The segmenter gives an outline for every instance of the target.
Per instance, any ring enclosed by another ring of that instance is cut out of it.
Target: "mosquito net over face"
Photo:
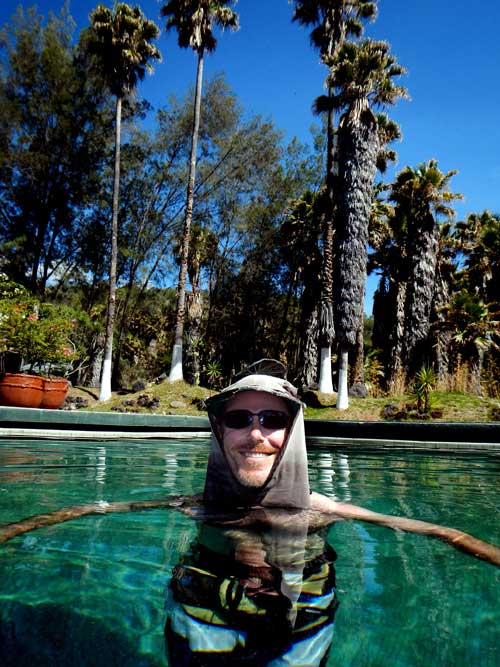
[[[310,496],[302,403],[297,396],[295,388],[286,380],[262,374],[254,374],[242,378],[206,401],[208,412],[212,427],[212,435],[204,494],[204,505],[228,511],[260,506],[296,509],[308,509],[310,505]],[[242,485],[234,476],[228,464],[221,437],[220,418],[230,404],[232,398],[243,392],[264,392],[282,399],[286,404],[292,418],[292,423],[285,442],[267,479],[262,486],[256,488]]]

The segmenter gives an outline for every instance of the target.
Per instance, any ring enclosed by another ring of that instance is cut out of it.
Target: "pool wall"
[[[161,415],[132,413],[50,410],[23,408],[0,407],[0,437],[31,437],[85,439],[112,439],[123,438],[132,439],[173,437],[208,438],[210,428],[208,419],[204,416]],[[479,449],[500,449],[500,423],[416,422],[372,422],[306,419],[306,433],[309,444],[348,446],[407,447],[414,449],[444,450],[455,449],[475,451]]]

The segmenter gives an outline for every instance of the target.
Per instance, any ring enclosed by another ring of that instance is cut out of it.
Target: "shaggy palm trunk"
[[[188,300],[187,317],[188,326],[187,327],[187,345],[186,358],[187,380],[190,384],[196,385],[200,384],[201,369],[200,358],[201,326],[202,314],[203,310],[202,305],[201,293],[197,287],[193,286],[193,290]]]
[[[482,396],[483,392],[482,393],[481,377],[484,360],[484,349],[478,345],[474,345],[474,353],[471,355],[470,368],[471,373],[470,378],[471,389],[476,396]]]
[[[368,231],[379,142],[376,121],[370,109],[352,109],[339,123],[339,192],[336,242],[336,268],[334,282],[334,301],[336,334],[340,345],[339,364],[339,381],[337,401],[337,407],[342,410],[348,406],[347,366],[349,349],[355,346],[357,333],[363,324],[364,300],[366,277]]]
[[[331,347],[335,332],[333,310],[333,256],[334,224],[333,220],[334,210],[334,111],[329,109],[327,131],[326,204],[326,217],[324,225],[323,250],[322,291],[320,309],[320,356],[319,379],[319,390],[324,393],[333,393],[331,358]],[[332,87],[329,87],[329,97],[333,95]]]
[[[182,349],[185,317],[186,283],[190,237],[190,231],[193,209],[196,168],[197,147],[200,121],[203,72],[203,51],[199,51],[194,108],[193,129],[186,203],[186,207],[181,248],[180,265],[177,293],[177,304],[174,340],[169,378],[170,383],[184,378],[182,366],[183,356]]]
[[[436,373],[438,384],[441,388],[446,388],[445,384],[449,376],[450,354],[450,349],[452,338],[451,331],[443,330],[439,325],[443,323],[445,318],[443,309],[450,301],[450,284],[438,269],[433,310],[433,315],[432,319],[437,323],[437,334],[434,343],[436,367]]]
[[[372,342],[372,346],[374,350],[379,350],[379,357],[385,369],[387,370],[388,364],[388,347],[389,333],[391,328],[390,321],[390,316],[392,312],[390,305],[390,294],[385,277],[382,277],[377,288],[374,293],[373,300],[373,319]]]
[[[365,381],[364,375],[364,326],[361,326],[357,333],[356,340],[356,347],[354,356],[352,380],[353,380],[353,384],[360,385],[364,385]]]
[[[119,201],[120,167],[121,121],[122,99],[118,94],[116,101],[115,128],[115,149],[113,195],[112,212],[111,249],[108,301],[103,363],[101,377],[101,383],[99,401],[105,401],[111,398],[112,354],[113,350],[113,334],[115,314],[116,294],[116,278],[118,247],[118,211]]]
[[[312,310],[310,310],[305,317],[301,329],[303,333],[300,338],[301,346],[299,357],[301,360],[301,366],[298,370],[297,376],[295,382],[301,390],[313,386],[316,381],[316,377],[318,362],[318,348],[317,344],[318,334],[318,310],[317,306],[313,306]],[[308,299],[302,298],[303,303],[307,303]]]
[[[395,293],[395,315],[393,331],[390,337],[390,354],[388,374],[388,387],[391,394],[400,394],[404,389],[405,380],[403,374],[402,352],[404,331],[405,313],[405,308],[407,289],[407,280],[402,280],[393,286]]]
[[[435,291],[437,260],[439,245],[439,229],[432,215],[429,211],[415,226],[413,241],[409,254],[410,266],[406,303],[402,353],[402,361],[407,378],[412,376],[417,369],[424,363],[429,363],[427,346],[430,327],[430,319]]]

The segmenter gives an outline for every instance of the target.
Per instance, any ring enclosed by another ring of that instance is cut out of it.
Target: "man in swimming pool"
[[[208,510],[220,513],[259,508],[272,508],[290,510],[305,510],[310,528],[326,524],[338,519],[353,519],[441,539],[456,548],[500,567],[500,549],[459,530],[413,519],[380,514],[351,504],[339,502],[310,490],[302,404],[293,386],[284,379],[264,374],[255,373],[239,380],[206,401],[212,432],[204,492],[201,501]],[[127,502],[98,503],[62,508],[51,513],[32,517],[0,527],[0,543],[35,529],[95,513],[123,512],[164,507],[177,508],[189,514],[196,514],[196,499],[190,496],[177,497],[162,500]],[[287,513],[281,513],[280,521],[286,521]],[[290,513],[290,521],[297,519]]]
[[[200,524],[198,539],[175,569],[169,588],[165,634],[169,659],[177,665],[233,665],[282,666],[323,664],[331,644],[336,607],[334,553],[321,534],[310,529],[331,523],[336,517],[323,515],[323,521],[315,521],[310,512],[316,501],[309,488],[302,405],[293,387],[283,379],[255,373],[241,379],[206,401],[213,432],[202,504],[202,516],[208,522]]]
[[[308,520],[311,527],[328,523],[337,519],[355,519],[391,528],[439,538],[454,547],[495,564],[500,565],[500,550],[459,530],[408,518],[380,514],[351,504],[340,502],[310,490],[302,404],[294,387],[285,379],[257,373],[242,378],[206,401],[208,413],[212,427],[212,435],[203,500],[204,506],[218,511],[245,510],[259,508],[277,508],[308,511]]]

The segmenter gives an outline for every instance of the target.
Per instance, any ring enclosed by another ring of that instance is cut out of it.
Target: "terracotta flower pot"
[[[64,378],[43,378],[43,397],[39,407],[43,409],[58,409],[63,403],[68,392],[68,380]]]
[[[42,377],[30,375],[13,373],[4,373],[0,378],[0,404],[6,406],[37,408],[40,407],[44,394],[44,380]]]

